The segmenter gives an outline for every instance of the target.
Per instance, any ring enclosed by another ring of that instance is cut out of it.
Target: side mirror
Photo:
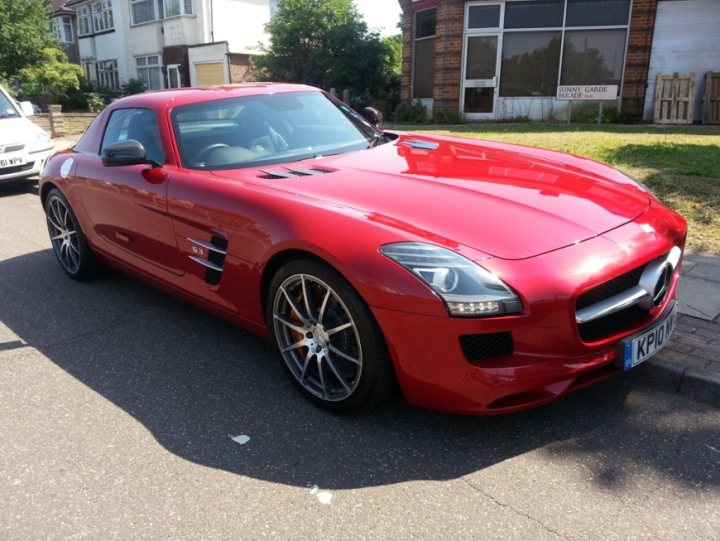
[[[381,112],[377,109],[372,107],[365,107],[362,112],[362,116],[376,128],[380,128],[379,127],[383,120],[383,116]]]
[[[145,148],[139,141],[130,138],[129,140],[117,142],[103,149],[101,155],[101,160],[104,166],[119,166],[145,164],[149,162]]]
[[[28,101],[24,101],[19,103],[20,108],[24,116],[28,117],[34,115],[34,109],[32,103]]]

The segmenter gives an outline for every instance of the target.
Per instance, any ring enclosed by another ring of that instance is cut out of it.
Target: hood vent
[[[416,149],[431,150],[436,150],[439,145],[437,142],[426,141],[420,140],[405,140],[400,142],[402,144]]]
[[[259,176],[259,178],[274,180],[294,178],[298,177],[320,175],[333,172],[328,170],[316,168],[287,167],[283,170],[277,170],[261,169],[260,171],[265,174]]]

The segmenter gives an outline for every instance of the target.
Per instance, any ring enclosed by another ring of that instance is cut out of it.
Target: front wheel
[[[103,269],[88,244],[80,227],[77,219],[64,195],[57,188],[53,188],[49,193],[46,200],[45,209],[48,230],[55,255],[64,271],[72,278],[76,280],[89,280],[101,274]]]
[[[349,413],[369,404],[378,402],[388,395],[394,385],[394,374],[383,337],[369,309],[349,283],[330,267],[311,260],[294,260],[282,267],[272,280],[268,299],[267,316],[273,341],[278,349],[293,380],[305,395],[316,404],[336,412]]]

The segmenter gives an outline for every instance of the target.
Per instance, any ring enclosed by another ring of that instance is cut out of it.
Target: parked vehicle
[[[348,412],[382,399],[398,385],[412,404],[452,412],[482,414],[513,412],[546,403],[558,396],[636,366],[658,351],[670,336],[676,319],[675,297],[686,233],[685,219],[662,205],[645,187],[611,167],[581,157],[495,142],[379,130],[343,103],[322,91],[301,85],[255,84],[238,86],[163,91],[132,96],[113,103],[99,115],[75,147],[52,157],[40,181],[40,194],[54,251],[64,271],[73,279],[92,279],[104,265],[126,272],[271,338],[292,380],[309,399],[331,410]]]
[[[27,117],[34,114],[33,105],[29,102],[17,103],[0,85],[0,183],[29,177],[39,174],[53,150],[53,143],[47,133],[30,121]]]

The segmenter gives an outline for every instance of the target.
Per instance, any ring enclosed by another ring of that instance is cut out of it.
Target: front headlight
[[[453,316],[474,317],[518,313],[523,309],[519,299],[511,289],[493,274],[466,258],[448,249],[434,245],[417,242],[400,242],[382,246],[379,252],[403,266],[422,280],[445,301],[448,311]]]
[[[31,150],[38,149],[44,149],[51,145],[52,141],[50,137],[44,132],[40,132],[35,135],[31,144],[30,143]]]

